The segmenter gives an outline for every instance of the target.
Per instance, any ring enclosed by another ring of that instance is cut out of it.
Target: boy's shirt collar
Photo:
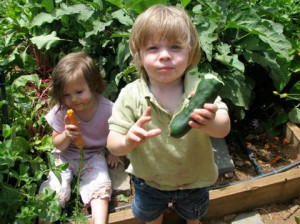
[[[196,75],[191,75],[187,73],[188,74],[184,75],[184,93],[176,109],[175,110],[173,115],[175,115],[183,110],[183,109],[189,102],[190,94],[195,91],[200,80],[200,78]],[[142,89],[143,93],[142,96],[144,96],[146,100],[147,99],[156,104],[156,106],[157,106],[163,110],[165,110],[157,101],[151,92],[148,85],[146,80],[142,77],[141,78]]]

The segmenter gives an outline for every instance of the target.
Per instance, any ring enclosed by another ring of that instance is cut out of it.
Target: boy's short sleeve
[[[130,128],[136,121],[136,101],[134,98],[133,94],[128,87],[126,87],[121,90],[117,100],[115,101],[112,112],[112,116],[110,117],[108,121],[109,125],[109,129],[110,131],[114,131],[122,134],[126,134]]]

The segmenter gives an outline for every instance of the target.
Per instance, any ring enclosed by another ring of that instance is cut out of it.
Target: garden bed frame
[[[208,211],[204,218],[205,219],[221,218],[226,215],[245,211],[260,207],[267,204],[274,203],[282,203],[300,196],[299,185],[300,187],[300,167],[278,174],[276,174],[254,180],[247,181],[223,188],[210,191],[210,206]],[[130,208],[125,210],[109,214],[109,224],[142,224],[134,218]],[[179,223],[180,218],[173,217],[169,220],[171,216],[177,216],[176,213],[171,210],[170,214],[167,215],[166,224],[177,224],[173,221],[178,220]]]
[[[300,187],[300,168],[299,166],[281,173],[275,174],[269,176],[242,181],[237,182],[222,188],[209,191],[210,197],[210,206],[208,211],[204,217],[204,219],[210,219],[221,218],[227,215],[242,212],[261,207],[267,204],[276,203],[283,203],[300,196],[299,185]],[[143,224],[134,218],[131,209],[125,209],[109,214],[109,224]],[[287,140],[295,146],[300,154],[300,128],[296,125],[292,123],[287,123],[286,134]],[[181,220],[179,216],[171,209],[165,214],[164,224],[179,224]]]

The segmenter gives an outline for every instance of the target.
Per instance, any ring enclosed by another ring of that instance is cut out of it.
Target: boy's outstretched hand
[[[156,136],[160,134],[161,134],[161,129],[158,129],[146,130],[146,125],[151,119],[151,108],[149,107],[147,107],[143,114],[137,121],[128,131],[127,135],[126,136],[126,144],[129,145],[134,145],[136,146],[148,139]]]
[[[139,145],[144,142],[148,139],[156,136],[160,134],[161,134],[161,129],[156,128],[158,129],[147,130],[147,124],[151,119],[151,108],[149,107],[148,106],[142,115],[136,122],[128,131],[126,134],[122,134],[111,130],[108,136],[107,147],[109,150],[113,155],[122,156],[126,155],[133,150]]]

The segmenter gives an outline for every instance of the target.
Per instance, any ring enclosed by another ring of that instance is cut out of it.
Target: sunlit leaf
[[[293,108],[288,114],[288,116],[289,120],[295,123],[300,124],[300,109],[298,108]]]
[[[47,35],[42,35],[33,37],[30,39],[32,42],[32,43],[37,45],[38,49],[45,49],[47,50],[56,45],[63,40],[56,36],[56,32],[54,30],[51,34]]]

